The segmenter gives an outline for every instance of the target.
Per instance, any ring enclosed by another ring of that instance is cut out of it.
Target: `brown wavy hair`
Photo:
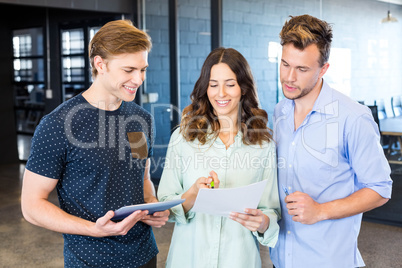
[[[181,123],[180,125],[182,134],[187,141],[193,141],[197,138],[202,145],[211,139],[215,139],[219,136],[220,124],[218,118],[214,111],[214,109],[209,100],[207,94],[210,78],[211,68],[218,63],[226,63],[236,76],[237,82],[240,86],[242,95],[239,103],[238,120],[238,124],[243,134],[243,143],[248,145],[253,144],[257,144],[261,145],[264,141],[269,142],[272,140],[271,130],[267,126],[268,120],[268,116],[265,110],[259,108],[259,104],[256,87],[252,74],[251,69],[243,55],[233,48],[226,48],[220,47],[212,51],[207,57],[202,67],[200,76],[197,81],[190,96],[192,103],[183,110]],[[212,132],[208,132],[210,127]]]

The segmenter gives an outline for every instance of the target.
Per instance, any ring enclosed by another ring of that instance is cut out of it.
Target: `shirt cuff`
[[[364,184],[364,187],[371,189],[376,192],[384,198],[391,198],[392,188],[393,181],[392,180],[379,184]]]
[[[182,204],[175,206],[170,209],[169,222],[175,222],[183,224],[185,224],[195,216],[195,213],[191,211],[191,210],[186,213],[184,211]],[[182,194],[181,194],[173,197],[171,200],[175,200],[182,199]]]
[[[273,212],[274,213],[264,213],[269,217],[270,221],[268,229],[263,233],[263,234],[256,231],[252,233],[254,234],[254,235],[257,239],[262,245],[270,247],[274,247],[276,245],[278,238],[279,233],[278,216],[277,214]]]

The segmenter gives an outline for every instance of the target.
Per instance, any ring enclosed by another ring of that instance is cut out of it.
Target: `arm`
[[[121,222],[115,223],[110,220],[114,215],[113,211],[108,212],[94,223],[80,218],[67,213],[52,203],[48,199],[49,195],[54,189],[58,180],[45,177],[32,172],[26,169],[23,180],[21,200],[21,206],[23,215],[26,220],[33,224],[53,231],[70,234],[100,237],[116,235],[125,235],[134,225],[138,221],[146,215],[147,211],[139,211],[132,214]]]
[[[296,192],[291,194],[285,198],[286,206],[290,215],[294,215],[293,220],[305,224],[312,224],[324,220],[339,219],[351,216],[368,211],[377,207],[384,205],[389,200],[388,198],[384,198],[375,191],[368,188],[363,188],[344,198],[320,204],[316,202],[307,194],[300,192]]]
[[[144,173],[144,201],[147,203],[154,203],[159,201],[156,197],[155,188],[153,182],[151,181],[150,170],[150,159],[148,158],[146,162],[146,165]],[[168,217],[170,213],[168,209],[164,211],[156,212],[152,215],[148,215],[143,218],[142,221],[143,222],[151,226],[159,228],[166,224]]]
[[[196,214],[190,210],[193,206],[197,195],[200,188],[208,188],[211,181],[214,180],[215,188],[219,188],[219,181],[216,174],[213,178],[199,177],[193,184],[193,178],[187,177],[184,176],[186,167],[182,159],[184,153],[185,157],[185,161],[187,161],[187,156],[193,155],[193,151],[187,149],[183,151],[181,146],[185,146],[188,142],[184,140],[179,128],[173,132],[170,140],[166,156],[166,160],[158,189],[158,197],[160,201],[167,201],[179,199],[186,199],[182,205],[173,207],[170,210],[170,221],[178,222],[182,224],[188,223]],[[191,186],[185,186],[188,179],[191,183]],[[186,165],[191,164],[186,162]]]
[[[346,121],[345,125],[344,146],[349,163],[357,178],[355,185],[360,189],[346,197],[334,200],[324,203],[317,203],[307,193],[297,192],[291,194],[285,198],[286,206],[290,215],[294,215],[293,220],[306,224],[313,224],[320,221],[330,219],[340,219],[362,213],[383,205],[388,201],[391,194],[391,189],[392,181],[389,176],[390,170],[388,162],[384,155],[383,150],[379,142],[380,136],[379,137],[378,127],[371,116],[371,112],[367,108],[367,112],[358,117]]]
[[[151,163],[149,157],[146,162],[146,166],[144,172],[144,199],[145,203],[151,203],[158,202],[156,195],[155,188],[153,183],[151,180],[150,171],[150,167]]]

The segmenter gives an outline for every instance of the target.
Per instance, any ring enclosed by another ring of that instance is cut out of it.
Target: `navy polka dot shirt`
[[[148,157],[152,156],[154,135],[153,118],[148,112],[133,102],[123,102],[119,109],[112,111],[100,110],[92,106],[84,99],[82,95],[78,95],[61,105],[42,119],[36,130],[33,138],[31,151],[26,168],[34,173],[54,179],[59,179],[56,187],[61,208],[68,213],[93,222],[110,210],[116,210],[122,206],[143,203],[143,178],[146,159],[137,159],[132,156],[127,136],[127,132],[144,132],[147,141]],[[64,251],[65,267],[137,267],[146,263],[158,253],[158,251],[151,227],[139,221],[125,236],[117,236],[101,238],[64,234]]]

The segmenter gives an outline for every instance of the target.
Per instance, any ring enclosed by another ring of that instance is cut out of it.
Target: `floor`
[[[63,267],[63,240],[61,234],[49,231],[32,225],[26,222],[21,215],[20,204],[20,199],[21,181],[24,168],[24,164],[0,165],[0,257],[0,268],[26,267],[31,268],[52,268]],[[382,224],[367,221],[363,221],[359,241],[359,247],[368,268],[398,268],[402,267],[402,256],[401,252],[402,244],[402,227]],[[170,242],[173,225],[174,224],[170,223],[162,228],[154,230],[160,252],[158,256],[158,268],[164,266]],[[272,267],[267,248],[261,248],[261,254],[263,262],[263,267]],[[52,202],[58,202],[54,193],[51,197]]]

